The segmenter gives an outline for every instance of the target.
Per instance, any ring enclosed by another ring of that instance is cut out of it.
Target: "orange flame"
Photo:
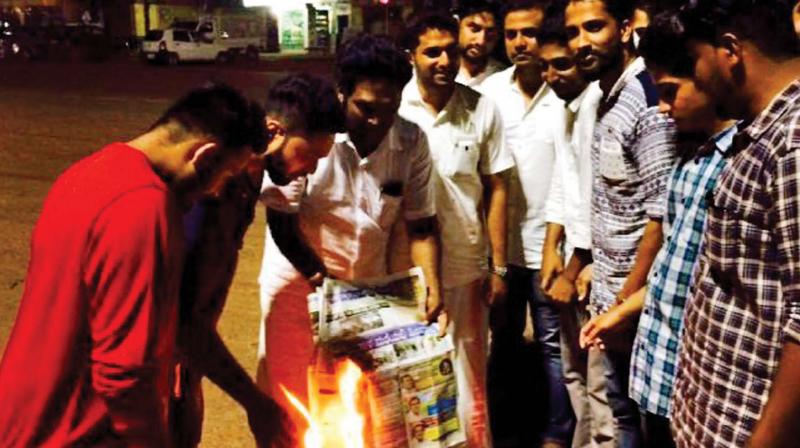
[[[322,448],[323,446],[321,432],[319,426],[311,415],[309,411],[300,401],[297,397],[290,392],[281,384],[280,387],[283,392],[289,401],[303,416],[306,420],[309,426],[304,436],[304,448]]]
[[[328,401],[324,408],[316,409],[312,406],[313,413],[305,407],[302,402],[282,385],[280,386],[289,401],[303,416],[309,425],[303,439],[305,448],[339,447],[348,448],[364,448],[365,444],[363,434],[366,418],[358,411],[358,387],[363,375],[361,370],[353,361],[347,360],[339,365],[336,370],[339,395],[336,400]],[[311,390],[311,394],[318,391]]]

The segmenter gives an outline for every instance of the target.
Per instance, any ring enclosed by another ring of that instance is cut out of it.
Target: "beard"
[[[265,156],[265,168],[269,176],[273,183],[279,186],[287,185],[291,180],[286,169],[286,163],[281,150],[279,150],[271,154]]]
[[[489,53],[486,48],[482,49],[480,47],[473,45],[468,45],[461,53],[461,57],[473,63],[481,63],[489,59]]]
[[[620,64],[624,57],[623,48],[620,42],[608,51],[602,53],[592,49],[587,56],[592,56],[597,60],[593,67],[588,68],[582,67],[580,63],[578,66],[586,79],[590,81],[595,81],[601,79],[611,68]]]

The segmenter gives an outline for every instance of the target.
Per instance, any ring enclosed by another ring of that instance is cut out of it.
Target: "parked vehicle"
[[[249,13],[236,13],[218,12],[200,17],[194,29],[189,29],[186,22],[176,22],[169,28],[162,30],[151,30],[144,37],[142,49],[145,59],[151,62],[160,62],[173,65],[183,61],[216,61],[222,63],[231,61],[241,55],[251,59],[257,59],[260,51],[266,48],[266,30],[264,17]]]
[[[195,32],[187,30],[169,28],[165,30],[152,30],[148,32],[142,45],[142,51],[148,61],[153,62],[165,63],[169,65],[175,65],[180,62],[197,61],[216,61],[221,63],[230,62],[232,55],[227,47],[198,38]]]

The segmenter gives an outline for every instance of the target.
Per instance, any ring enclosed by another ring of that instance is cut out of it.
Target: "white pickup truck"
[[[147,33],[142,44],[142,52],[148,61],[165,63],[173,65],[183,61],[208,61],[227,62],[239,55],[244,55],[250,59],[258,59],[259,49],[265,46],[264,40],[266,35],[258,17],[213,15],[200,20],[195,30],[174,27],[163,30],[152,30]]]

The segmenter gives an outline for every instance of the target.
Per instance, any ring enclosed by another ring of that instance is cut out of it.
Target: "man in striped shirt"
[[[579,67],[589,80],[598,80],[603,93],[593,138],[592,157],[594,167],[592,205],[592,249],[593,269],[592,288],[589,298],[589,309],[593,316],[603,314],[617,302],[622,302],[645,284],[646,276],[661,244],[661,220],[664,214],[666,182],[674,156],[674,124],[658,111],[655,87],[641,60],[633,50],[629,20],[633,14],[633,2],[621,0],[572,0],[567,4],[565,20],[570,47],[576,52]],[[638,409],[627,393],[628,374],[633,335],[630,331],[619,337],[602,352],[593,351],[590,356],[602,355],[606,370],[607,397],[614,416],[617,447],[642,447]],[[555,300],[569,299],[576,286],[565,287],[562,275],[550,290]]]

